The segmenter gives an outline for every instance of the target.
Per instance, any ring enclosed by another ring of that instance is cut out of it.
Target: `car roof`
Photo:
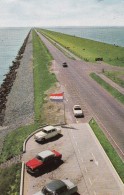
[[[47,126],[43,128],[45,131],[49,131],[53,129],[55,129],[55,127],[51,126]]]
[[[74,107],[82,107],[79,105],[74,105]]]
[[[53,191],[54,192],[60,189],[61,188],[67,187],[66,186],[66,184],[61,180],[54,180],[52,181],[46,185],[46,187],[49,191]]]
[[[43,151],[39,153],[38,152],[38,156],[39,156],[44,159],[45,158],[49,156],[54,156],[55,155],[52,151],[48,150],[44,150],[46,151]]]

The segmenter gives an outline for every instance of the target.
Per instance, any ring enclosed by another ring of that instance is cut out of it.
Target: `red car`
[[[37,156],[31,160],[29,160],[26,164],[26,168],[29,173],[33,174],[38,173],[42,170],[47,166],[51,164],[56,163],[60,161],[62,157],[62,156],[63,155],[58,152],[54,150],[50,151],[52,150],[46,150],[44,151],[43,151],[37,154]]]

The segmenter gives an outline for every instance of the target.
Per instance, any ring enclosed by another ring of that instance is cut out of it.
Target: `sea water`
[[[47,26],[47,29],[52,30],[54,31],[63,33],[76,36],[83,38],[85,38],[101,42],[107,43],[124,47],[124,27],[58,27],[48,28]]]
[[[17,55],[19,50],[21,47],[30,29],[28,28],[0,28],[0,86],[2,82],[5,76],[5,75],[9,70],[9,66],[11,66],[13,61]]]

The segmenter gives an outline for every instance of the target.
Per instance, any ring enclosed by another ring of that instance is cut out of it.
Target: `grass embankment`
[[[112,65],[119,66],[124,66],[124,47],[120,47],[108,44],[95,41],[87,39],[77,37],[61,33],[50,31],[42,29],[40,31],[39,29],[37,30],[41,33],[43,33],[55,41],[60,44],[67,49],[79,57],[85,60],[85,61],[89,61],[94,62],[95,60],[95,58],[103,58],[104,62],[108,63]]]
[[[117,71],[115,72],[106,71],[104,72],[105,76],[106,76],[114,82],[116,83],[120,86],[124,88],[124,71],[118,72]],[[123,78],[123,79],[122,80],[122,78]]]
[[[18,195],[19,193],[20,182],[21,168],[21,162],[20,164],[12,165],[11,167],[4,169],[0,169],[0,194],[3,195]]]
[[[94,73],[91,73],[90,76],[98,83],[105,89],[115,98],[123,104],[124,104],[124,95],[117,90],[111,86],[105,81],[99,77],[99,76]]]
[[[50,63],[52,59],[52,58],[48,51],[44,45],[34,31],[33,32],[33,47],[34,67],[34,99],[35,119],[35,123],[27,126],[21,127],[8,134],[5,139],[2,152],[0,158],[0,163],[5,162],[5,161],[10,159],[13,157],[22,153],[23,143],[27,136],[35,130],[41,125],[43,125],[43,124],[41,113],[43,116],[43,111],[41,112],[42,107],[44,102],[44,96],[45,98],[44,92],[50,88],[51,86],[55,84],[56,80],[55,75],[50,73],[49,70]],[[16,165],[13,165],[8,168],[0,170],[0,194],[9,194],[13,195],[18,194],[20,183],[20,172],[21,168],[19,165],[15,164]]]
[[[115,150],[106,137],[103,132],[98,125],[95,120],[92,119],[89,124],[90,124],[90,125],[92,129],[99,141],[105,151],[113,165],[114,166],[122,181],[124,184],[124,163],[119,156]]]

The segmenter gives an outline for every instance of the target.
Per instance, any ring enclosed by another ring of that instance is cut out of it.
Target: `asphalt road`
[[[52,55],[55,61],[56,67],[57,77],[59,81],[63,86],[67,92],[68,96],[68,98],[66,98],[66,92],[65,95],[65,99],[67,110],[70,110],[70,105],[79,103],[83,108],[84,109],[85,119],[87,120],[91,118],[93,116],[105,132],[108,137],[122,158],[124,159],[124,105],[120,103],[107,92],[98,84],[93,80],[90,78],[89,73],[92,72],[101,72],[103,67],[106,70],[116,69],[120,69],[121,71],[121,68],[114,67],[104,64],[95,64],[84,62],[80,60],[74,60],[70,59],[66,56],[58,49],[52,44],[44,37],[38,33],[40,37],[45,44]],[[62,64],[65,60],[68,64],[68,68],[64,68],[63,69]]]

